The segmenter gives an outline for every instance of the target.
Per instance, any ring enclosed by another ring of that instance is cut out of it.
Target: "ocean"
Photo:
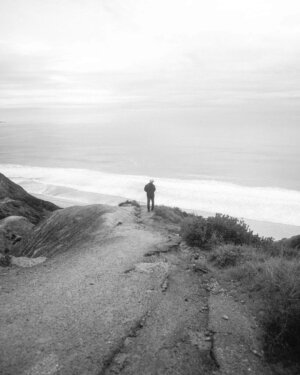
[[[32,193],[54,198],[59,198],[86,203],[117,203],[123,198],[135,199],[144,203],[145,199],[143,188],[149,178],[153,178],[157,187],[156,204],[164,204],[198,212],[214,213],[219,212],[247,219],[296,226],[300,226],[300,175],[300,155],[297,139],[298,134],[296,129],[292,129],[291,134],[279,128],[252,129],[236,127],[197,126],[168,126],[132,123],[121,126],[115,123],[96,124],[26,123],[21,122],[0,123],[0,171]]]

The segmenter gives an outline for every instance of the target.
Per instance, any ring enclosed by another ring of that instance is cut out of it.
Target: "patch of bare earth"
[[[225,348],[229,345],[227,341],[222,343],[219,334],[223,331],[229,338],[232,333],[216,327],[212,321],[212,315],[219,319],[217,309],[226,314],[224,301],[216,301],[216,310],[212,304],[212,292],[210,288],[213,274],[196,259],[192,251],[182,243],[175,224],[169,227],[156,220],[141,207],[104,208],[91,206],[73,208],[55,213],[53,217],[36,230],[31,241],[26,244],[27,255],[50,256],[45,262],[30,268],[13,267],[0,269],[0,292],[1,304],[0,325],[1,329],[0,348],[1,375],[54,375],[147,374],[151,375],[166,374],[184,375],[193,374],[228,374],[225,360],[220,359],[220,347]],[[233,317],[232,312],[227,312],[229,322]],[[224,358],[230,358],[224,348]],[[231,374],[245,374],[237,370]],[[71,225],[72,233],[67,232]]]
[[[26,245],[26,252],[41,256],[51,255],[45,262],[30,268],[13,267],[0,270],[1,285],[0,292],[1,304],[0,325],[1,329],[0,350],[1,374],[9,375],[58,374],[69,375],[117,373],[138,374],[186,374],[213,373],[216,367],[210,355],[211,341],[207,326],[207,293],[189,265],[189,254],[182,250],[177,237],[155,229],[144,220],[144,209],[128,207],[107,210],[90,206],[74,208],[57,213],[39,228]],[[83,239],[80,234],[82,221],[84,229]],[[68,226],[72,228],[72,237],[68,232]],[[64,225],[64,214],[68,225]]]

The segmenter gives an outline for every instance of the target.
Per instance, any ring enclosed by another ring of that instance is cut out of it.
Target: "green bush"
[[[298,249],[290,247],[287,243],[285,243],[278,241],[279,242],[274,242],[269,244],[265,244],[262,249],[269,257],[281,257],[287,259],[293,259],[297,258],[300,259],[300,252]]]
[[[272,239],[268,239],[262,238],[252,232],[244,221],[227,215],[217,214],[213,217],[209,217],[206,219],[200,216],[189,217],[182,221],[181,235],[190,246],[207,247],[211,247],[214,245],[222,243],[225,244],[244,245],[243,244],[259,246],[264,246],[265,244],[273,242]]]
[[[249,227],[243,220],[239,219],[226,215],[221,214],[217,214],[213,217],[209,217],[207,220],[208,226],[211,226],[216,233],[222,238],[222,242],[227,243],[231,243],[237,245],[259,243],[259,236],[253,234]]]
[[[207,247],[212,241],[216,239],[213,233],[211,233],[210,228],[207,224],[207,220],[201,216],[192,216],[186,218],[182,221],[181,230],[181,234],[183,238],[189,246]]]
[[[287,247],[297,250],[300,250],[300,235],[296,235],[289,238],[285,238],[277,242]]]
[[[300,235],[295,236],[291,237],[289,241],[289,245],[291,248],[300,250]]]

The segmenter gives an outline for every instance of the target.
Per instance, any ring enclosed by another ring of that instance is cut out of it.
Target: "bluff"
[[[42,256],[51,257],[60,253],[65,252],[71,249],[74,254],[78,250],[83,253],[87,247],[92,247],[96,244],[101,244],[104,237],[117,222],[120,215],[116,208],[103,205],[95,205],[69,207],[55,212],[39,224],[34,227],[28,236],[24,237],[24,241],[16,244],[13,249],[12,253],[17,256],[24,256],[32,258]],[[111,224],[106,216],[111,213],[114,217]]]
[[[5,218],[9,216],[22,216],[26,218],[33,224],[37,224],[50,213],[60,208],[52,203],[37,198],[33,196],[26,192],[23,188],[12,181],[2,174],[0,172],[0,220]]]
[[[24,239],[28,237],[35,225],[39,223],[53,212],[60,208],[51,202],[44,201],[33,196],[28,193],[21,187],[0,173],[0,253],[10,252],[11,253],[13,249],[20,246]]]

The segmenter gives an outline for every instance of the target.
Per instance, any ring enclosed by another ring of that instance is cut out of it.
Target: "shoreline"
[[[226,213],[233,217],[242,217],[257,221],[281,223],[291,226],[300,226],[300,191],[279,189],[271,186],[266,188],[237,185],[232,183],[209,180],[182,180],[162,178],[157,180],[153,175],[159,192],[157,203],[172,207],[175,206],[185,209],[204,211],[211,213],[217,212]],[[139,201],[145,201],[143,187],[150,177],[145,176],[121,175],[117,174],[78,169],[44,168],[7,164],[6,166],[0,165],[4,174],[32,194],[44,194],[48,196],[59,197],[87,203],[95,203],[102,202],[115,205],[115,200],[107,202],[107,196],[125,197]],[[280,236],[275,233],[276,238]]]
[[[95,204],[104,204],[116,206],[123,201],[129,199],[125,197],[101,194],[97,194],[94,196],[87,193],[84,200],[83,196],[79,199],[74,199],[70,198],[58,197],[42,194],[31,194],[41,199],[50,201],[62,208],[65,208],[73,206],[79,206]],[[280,240],[284,238],[288,238],[300,234],[300,226],[256,220],[239,217],[247,223],[251,230],[261,236],[268,237],[272,237],[276,240]],[[179,208],[187,212],[192,213],[206,217],[214,215],[217,212],[212,212],[197,210],[191,210]],[[139,201],[143,206],[147,203],[144,201]],[[100,197],[101,201],[98,201]]]

